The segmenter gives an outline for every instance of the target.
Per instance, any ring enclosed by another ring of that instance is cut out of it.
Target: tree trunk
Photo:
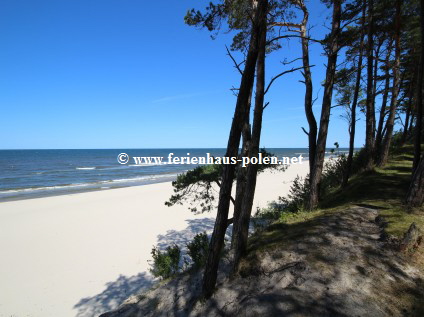
[[[305,86],[305,98],[304,102],[305,112],[309,127],[308,137],[309,149],[309,156],[310,174],[311,174],[314,164],[315,157],[316,153],[317,123],[313,111],[313,89],[312,76],[310,67],[309,48],[309,41],[307,31],[307,27],[309,15],[308,11],[306,7],[302,0],[300,5],[303,12],[304,16],[300,29],[302,48],[303,74]]]
[[[416,120],[415,121],[416,114],[414,112],[416,111],[413,106],[411,109],[411,115],[410,122],[407,135],[408,135],[410,140],[411,138],[412,140],[413,136],[414,123]],[[415,97],[415,104],[417,103]]]
[[[331,107],[335,75],[339,46],[338,40],[340,31],[341,9],[342,0],[334,0],[333,5],[333,17],[332,24],[331,41],[328,47],[328,60],[325,80],[319,131],[318,135],[316,152],[314,161],[314,165],[310,177],[310,193],[307,205],[307,208],[311,210],[317,206],[319,198],[319,188],[324,162],[326,144]]]
[[[258,165],[256,164],[250,164],[246,167],[247,171],[246,185],[240,215],[234,225],[234,255],[233,272],[237,271],[240,260],[245,254],[247,246],[248,233],[253,202],[256,185]],[[266,14],[262,20],[261,18],[261,33],[259,37],[259,51],[257,63],[257,71],[255,104],[254,113],[252,135],[250,145],[249,158],[258,157],[262,125],[262,121],[264,106],[265,82],[265,57],[266,43],[267,27]],[[267,6],[267,0],[265,0],[265,6]]]
[[[423,92],[424,66],[424,0],[421,0],[420,16],[421,32],[421,50],[419,72],[418,76],[417,91],[416,116],[415,134],[414,147],[414,156],[413,169],[416,169],[420,160],[421,152],[421,139],[422,129],[423,107]]]
[[[408,105],[406,111],[406,115],[404,127],[401,140],[401,145],[404,145],[406,142],[408,135],[408,130],[411,118],[411,115],[413,103],[414,97],[413,99],[414,84],[414,80],[412,80],[410,84],[409,93],[409,98]]]
[[[236,194],[234,206],[233,219],[233,226],[231,246],[233,247],[234,243],[235,231],[235,224],[241,213],[242,203],[246,186],[246,182],[247,174],[246,169],[239,166],[235,169],[237,170]],[[245,122],[242,132],[243,142],[242,150],[240,156],[240,157],[247,157],[249,154],[249,150],[251,142],[251,137],[250,118],[250,110],[247,116]],[[251,105],[252,88],[249,93],[249,110]]]
[[[365,144],[366,156],[365,169],[370,171],[373,167],[374,149],[375,112],[375,109],[373,91],[373,59],[374,59],[373,55],[374,39],[373,40],[374,32],[374,20],[373,16],[374,12],[374,0],[368,0],[368,34],[367,61],[368,65],[367,70],[367,88],[366,111],[366,140]]]
[[[360,43],[357,71],[355,87],[354,95],[351,108],[351,119],[349,133],[349,151],[347,159],[346,167],[343,176],[342,187],[346,187],[351,173],[353,159],[354,145],[356,129],[356,109],[359,97],[359,93],[361,84],[361,79],[363,59],[363,50],[365,33],[364,30],[366,10],[366,6],[363,4],[362,21],[362,29]]]
[[[380,159],[381,151],[380,151],[383,138],[383,129],[385,118],[387,102],[389,93],[390,85],[390,58],[392,50],[391,47],[391,42],[388,47],[385,64],[385,85],[380,112],[377,131],[375,144],[376,152],[376,163]]]
[[[409,207],[420,207],[423,205],[424,197],[424,159],[421,159],[420,162],[414,172],[408,192],[406,198],[406,205]]]
[[[227,157],[237,157],[240,143],[241,134],[246,117],[249,112],[249,96],[254,80],[256,63],[258,55],[258,49],[259,17],[266,16],[266,9],[265,1],[261,0],[255,0],[253,6],[255,11],[254,15],[249,48],[237,98],[236,106],[229,137],[226,154]],[[232,185],[235,171],[235,165],[230,164],[223,166],[222,179],[222,185],[220,189],[217,215],[210,243],[203,279],[202,291],[205,298],[210,297],[214,290],[217,277],[217,272],[221,253],[224,241],[228,216]]]
[[[401,22],[401,0],[396,0],[396,6],[395,29],[395,63],[393,73],[393,90],[388,119],[386,124],[387,128],[385,137],[382,145],[382,149],[378,164],[380,167],[386,164],[388,158],[390,145],[392,139],[393,133],[396,110],[398,102],[398,97],[400,89],[400,70],[401,48],[400,44]]]

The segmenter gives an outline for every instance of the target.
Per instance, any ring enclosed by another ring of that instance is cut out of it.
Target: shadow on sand
[[[142,272],[133,276],[127,276],[121,275],[114,281],[107,283],[104,291],[91,297],[82,298],[74,307],[77,311],[76,317],[89,317],[98,316],[103,313],[117,308],[125,300],[130,296],[148,289],[156,282],[149,272]],[[186,220],[187,224],[186,228],[180,231],[174,230],[170,230],[163,234],[157,236],[157,246],[163,251],[167,246],[175,244],[182,248],[184,253],[187,243],[191,241],[196,234],[201,233],[205,231],[210,233],[214,225],[214,218],[202,218],[200,219],[190,219]]]

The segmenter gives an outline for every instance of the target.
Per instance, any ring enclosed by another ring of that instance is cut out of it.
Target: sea
[[[222,157],[225,153],[225,149],[212,148],[208,149],[180,149],[85,149],[31,150],[0,150],[0,202],[49,196],[68,194],[98,190],[105,190],[123,187],[144,185],[154,183],[171,181],[176,179],[177,175],[197,166],[199,164],[167,164],[169,155],[173,153],[172,158],[191,157],[207,157],[207,153],[214,157]],[[301,155],[306,161],[308,157],[308,148],[268,148],[267,151],[280,159],[284,157],[292,157]],[[163,158],[161,163],[153,158]],[[346,151],[345,148],[338,151]],[[152,160],[148,162],[149,156]]]

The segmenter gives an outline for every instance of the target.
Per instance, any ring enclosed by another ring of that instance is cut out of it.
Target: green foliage
[[[223,165],[217,164],[212,165],[207,165],[199,166],[182,174],[178,175],[177,180],[171,183],[174,189],[174,193],[169,200],[165,202],[165,205],[170,207],[176,204],[182,204],[187,203],[190,205],[189,210],[195,213],[202,213],[211,211],[214,207],[214,203],[217,197],[217,187],[220,186],[222,170]],[[258,174],[266,169],[285,169],[284,165],[258,164]],[[271,157],[274,155],[261,148],[262,157]],[[238,165],[236,168],[235,179],[239,168],[243,168]],[[214,188],[214,184],[218,186]]]
[[[223,27],[227,29],[226,32],[236,31],[231,45],[231,50],[245,52],[249,44],[254,13],[254,9],[252,6],[253,1],[241,0],[233,0],[231,1],[220,1],[216,4],[210,2],[203,12],[195,9],[188,10],[184,19],[185,23],[191,26],[195,26],[201,28],[205,28],[209,31],[214,33],[212,36],[213,40]],[[280,0],[276,1],[270,0],[268,7],[268,16],[271,22],[285,22],[296,17],[292,7],[294,1],[288,0]],[[269,41],[265,52],[269,53],[282,47],[278,41]],[[269,28],[267,33],[270,40],[280,35],[274,28]]]
[[[279,203],[274,201],[274,202],[269,203],[267,207],[263,208],[257,208],[256,212],[252,218],[252,222],[255,229],[257,231],[267,227],[273,222],[279,219],[280,215],[283,211],[285,206]]]
[[[153,263],[151,264],[152,268],[150,268],[150,272],[156,277],[160,277],[164,279],[171,277],[178,273],[180,267],[179,266],[181,254],[181,249],[176,245],[168,246],[165,252],[160,251],[157,247],[153,247],[151,253],[153,259]]]
[[[284,197],[279,197],[279,202],[261,211],[258,215],[265,215],[272,216],[273,219],[281,218],[281,214],[292,213],[297,213],[303,211],[307,200],[309,196],[309,175],[304,178],[297,176],[294,180],[290,188],[288,195]],[[347,167],[347,157],[344,155],[340,155],[336,158],[327,160],[324,166],[319,189],[320,191],[320,199],[323,199],[335,189],[339,187],[342,183],[345,170]],[[362,149],[354,154],[352,165],[351,175],[356,174],[362,170],[364,166],[363,166],[365,151]]]
[[[265,208],[258,209],[253,218],[255,229],[262,229],[268,226],[277,220],[284,223],[291,223],[296,219],[307,219],[307,214],[316,214],[316,211],[312,212],[305,210],[305,204],[309,196],[309,175],[304,178],[297,176],[294,180],[290,188],[288,195],[284,197],[279,197],[278,201],[270,204]],[[325,163],[320,186],[320,200],[325,202],[327,198],[331,196],[342,183],[344,172],[347,166],[347,157],[344,155],[339,155],[337,158],[329,159]],[[353,158],[351,175],[357,174],[363,170],[364,155],[366,154],[363,148],[355,153]]]
[[[182,256],[182,252],[179,246],[175,244],[167,247],[165,251],[161,251],[157,246],[153,247],[151,251],[152,258],[150,272],[156,277],[164,279],[170,278],[176,275],[177,273],[185,271],[191,262],[193,268],[203,268],[206,262],[209,246],[209,239],[207,234],[204,232],[195,235],[191,242],[186,244],[188,257]],[[182,258],[184,258],[183,264],[181,267],[180,265]],[[224,249],[222,255],[226,255]]]
[[[341,155],[335,159],[329,159],[325,164],[322,176],[320,190],[320,197],[325,197],[329,193],[331,189],[335,188],[341,185],[343,178],[344,172],[346,168],[347,158],[345,155]]]
[[[303,178],[298,176],[294,179],[293,183],[290,188],[288,195],[285,197],[279,197],[279,200],[284,207],[284,212],[297,212],[303,209],[306,201],[309,195],[309,175],[305,178]]]
[[[193,262],[193,266],[197,268],[200,268],[204,266],[206,262],[208,250],[209,248],[209,240],[207,235],[206,232],[196,234],[192,241],[187,244],[188,254],[192,260]]]
[[[213,183],[219,183],[222,169],[222,165],[207,165],[203,166],[199,166],[182,174],[178,175],[177,180],[172,182],[172,186],[174,187],[174,193],[166,203],[165,201],[165,205],[170,206],[177,204],[182,204],[185,202],[189,201],[190,205],[190,210],[195,213],[200,212],[207,212],[211,210],[213,206],[213,202],[215,201],[214,190],[212,187]]]

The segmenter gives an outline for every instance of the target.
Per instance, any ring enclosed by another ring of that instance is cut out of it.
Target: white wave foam
[[[163,163],[147,163],[135,164],[127,165],[130,167],[139,167],[156,166],[166,165],[169,163],[165,162],[161,162]]]
[[[17,189],[13,189],[0,191],[0,194],[6,194],[21,193],[39,191],[57,190],[64,189],[81,187],[94,186],[98,186],[102,184],[120,183],[124,183],[141,181],[154,180],[164,178],[176,177],[179,174],[162,174],[158,175],[151,175],[139,177],[111,180],[107,180],[96,182],[82,183],[78,183],[65,185],[61,185],[41,187],[37,187]],[[103,186],[102,188],[111,188],[108,186]]]
[[[0,194],[5,194],[21,192],[29,192],[34,191],[49,190],[62,189],[66,188],[79,187],[89,186],[91,184],[89,183],[82,183],[80,184],[61,185],[53,186],[41,187],[37,187],[18,189],[14,189],[10,190],[0,191]]]

